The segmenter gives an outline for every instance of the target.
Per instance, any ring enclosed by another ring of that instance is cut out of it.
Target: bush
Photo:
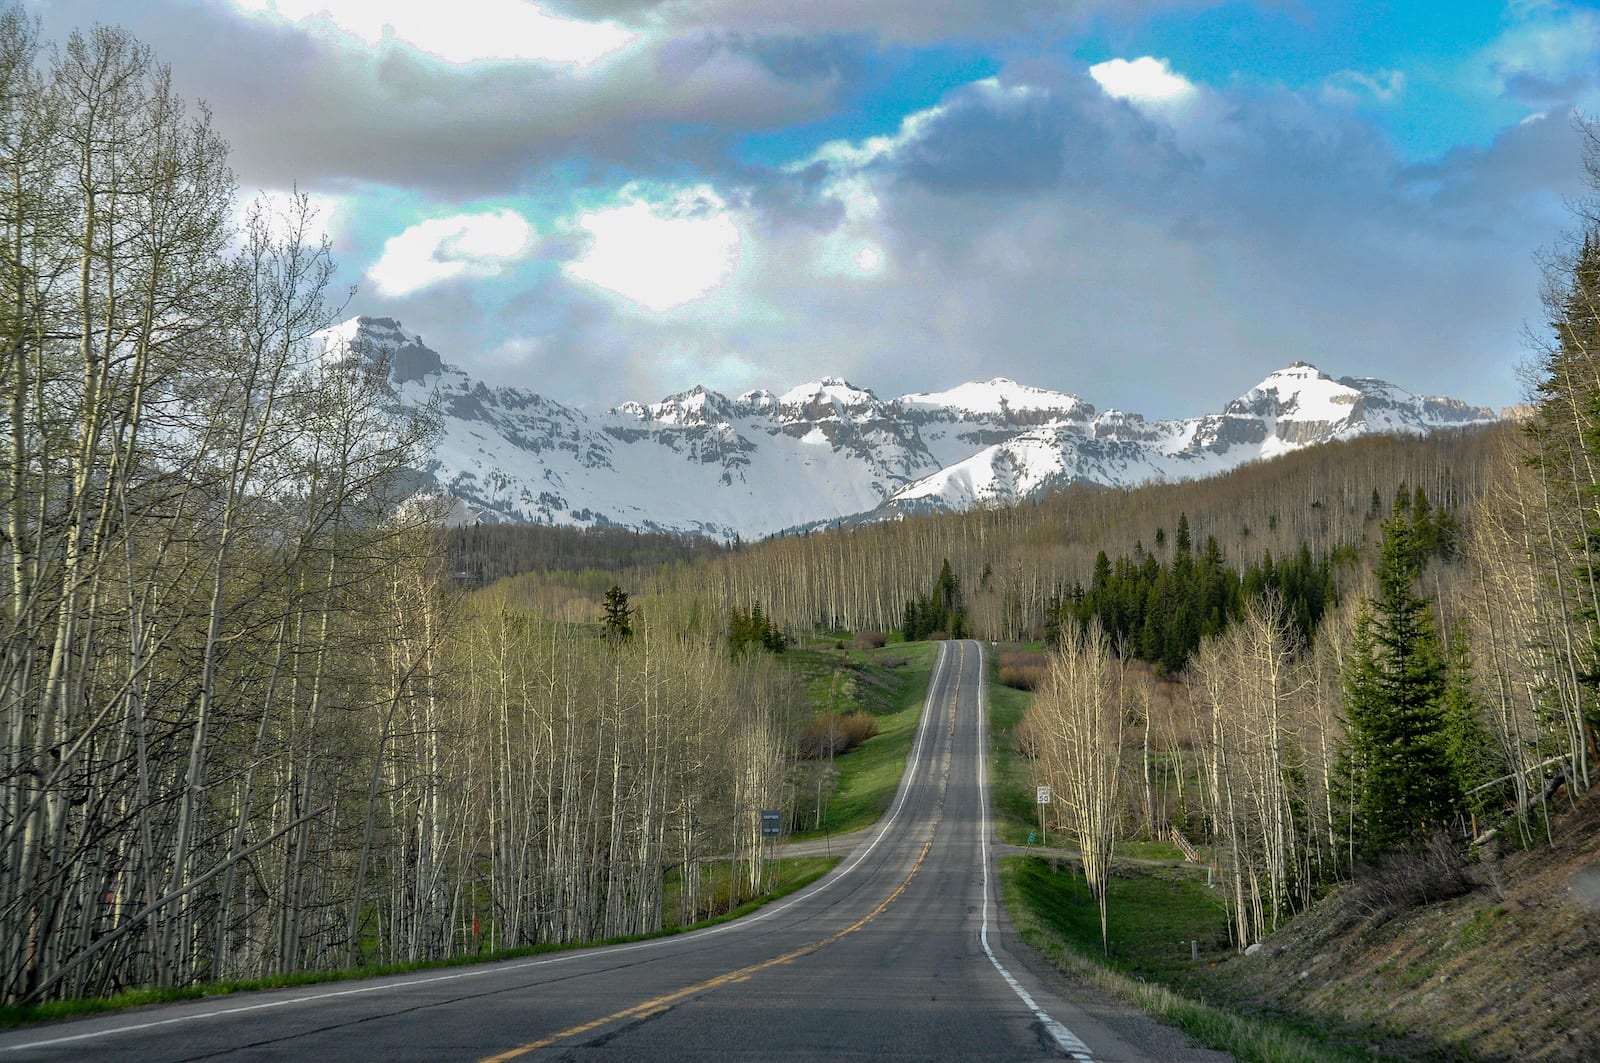
[[[819,715],[802,726],[795,740],[796,754],[800,759],[817,760],[847,752],[878,733],[877,721],[868,713],[862,712],[843,714],[828,712]]]
[[[1025,691],[1036,690],[1045,677],[1048,666],[1046,657],[1040,652],[1022,650],[1006,649],[1000,651],[998,658],[998,680],[1006,686]]]
[[[1465,856],[1456,849],[1446,835],[1436,832],[1421,850],[1383,854],[1374,864],[1357,869],[1354,902],[1363,913],[1385,921],[1409,909],[1463,895],[1472,891],[1476,884]]]
[[[875,631],[863,631],[856,634],[852,642],[852,648],[859,650],[870,650],[882,648],[887,644],[887,638],[883,633]]]

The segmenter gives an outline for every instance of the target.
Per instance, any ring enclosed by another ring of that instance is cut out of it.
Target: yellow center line
[[[788,963],[817,951],[862,928],[878,916],[903,894],[922,866],[930,850],[942,817],[944,795],[941,791],[937,812],[930,828],[928,839],[905,879],[874,909],[855,923],[827,937],[766,961],[731,971],[588,1022],[568,1028],[479,1061],[479,1063],[502,1063],[619,1021],[649,1018],[666,1011],[674,1004],[691,997],[726,985],[744,982],[757,973]],[[949,734],[954,736],[958,703],[951,698]],[[958,670],[964,666],[965,644],[957,644]],[[944,765],[947,782],[951,750],[947,750]]]
[[[855,923],[827,937],[771,959],[726,973],[595,1020],[571,1027],[540,1039],[483,1059],[478,1063],[501,1063],[618,1021],[651,1017],[664,1011],[680,1001],[725,985],[746,981],[755,974],[813,953],[864,927],[890,906],[906,889],[922,865],[932,845],[933,831],[907,876],[891,894],[869,913]]]

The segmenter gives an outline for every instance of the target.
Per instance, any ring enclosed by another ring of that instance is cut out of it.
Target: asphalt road
[[[829,877],[738,922],[668,939],[486,965],[160,1006],[0,1034],[0,1061],[82,1059],[151,1060],[504,1060],[895,1059],[1028,1059],[1220,1061],[1229,1057],[1192,1047],[1182,1034],[1063,980],[1014,940],[998,906],[983,757],[983,665],[979,643],[942,643],[908,770],[889,813]]]

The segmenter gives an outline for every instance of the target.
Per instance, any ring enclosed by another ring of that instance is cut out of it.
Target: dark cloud
[[[863,33],[885,42],[916,45],[959,39],[971,41],[994,41],[1025,35],[1043,38],[1098,18],[1129,22],[1141,21],[1155,11],[1214,6],[1219,0],[987,0],[981,4],[968,0],[798,0],[757,3],[750,0],[555,0],[554,6],[571,15],[587,19],[615,19],[630,25],[686,29],[710,28],[774,34]]]
[[[554,10],[575,17],[590,20],[616,20],[632,23],[636,23],[649,13],[672,6],[672,0],[552,0],[550,7]]]
[[[1521,74],[1506,89],[1551,114],[1423,164],[1406,161],[1368,118],[1305,93],[1246,84],[1197,89],[1192,98],[1157,107],[1110,99],[1079,65],[1039,47],[989,83],[953,90],[892,149],[853,164],[817,160],[784,170],[739,165],[731,148],[744,135],[827,118],[871,74],[875,48],[890,43],[995,40],[1038,31],[1043,40],[1077,18],[1128,18],[1149,7],[1043,0],[824,0],[778,5],[741,0],[561,0],[574,16],[621,19],[646,35],[630,52],[584,72],[515,63],[454,68],[403,46],[356,50],[197,2],[125,5],[114,14],[173,65],[180,92],[209,100],[245,183],[352,191],[353,231],[338,252],[356,274],[416,212],[456,213],[475,195],[511,200],[563,165],[598,199],[638,175],[712,185],[736,209],[747,240],[731,296],[651,316],[560,273],[580,247],[541,219],[541,260],[489,284],[446,283],[396,300],[362,292],[350,310],[396,314],[451,360],[569,401],[603,405],[687,388],[686,367],[751,364],[772,387],[837,372],[887,395],[1003,375],[1159,416],[1213,410],[1269,372],[1302,357],[1335,374],[1382,376],[1404,387],[1497,404],[1516,399],[1514,373],[1524,322],[1538,318],[1536,253],[1569,223],[1561,204],[1585,191],[1578,138],[1567,115],[1566,76]],[[50,35],[106,17],[103,2],[54,0],[43,10]],[[353,202],[374,184],[408,200],[378,227],[383,206]],[[855,247],[882,255],[882,273],[847,268]]]
[[[727,138],[821,117],[859,65],[860,47],[737,35],[696,34],[650,41],[583,71],[529,63],[451,65],[396,41],[374,51],[234,13],[216,4],[129,5],[117,11],[118,19],[176,69],[180,93],[205,100],[234,146],[234,163],[247,183],[285,186],[292,181],[319,187],[356,181],[405,186],[440,195],[469,196],[503,192],[546,167],[577,157],[597,165],[680,169],[685,161],[711,165],[726,155]],[[44,9],[46,34],[61,37],[106,15],[102,6],[83,0],[59,0]]]
[[[964,95],[907,148],[900,168],[908,179],[949,195],[968,192],[1023,193],[1061,184],[1068,133],[1064,119],[1068,115],[1045,93],[1024,93],[1013,99],[1003,99],[999,107],[989,106],[970,92]],[[1081,126],[1091,136],[1099,131],[1092,126]],[[1092,152],[1092,143],[1083,146]]]
[[[1585,75],[1576,73],[1560,77],[1552,77],[1519,71],[1510,72],[1500,71],[1504,79],[1503,91],[1506,96],[1537,106],[1575,98],[1587,89],[1592,88],[1597,80],[1593,74]]]
[[[863,36],[832,34],[820,37],[764,35],[734,37],[729,46],[744,50],[777,78],[802,84],[835,82],[848,83],[859,81],[865,70],[870,44]]]
[[[1398,172],[1396,184],[1402,194],[1423,199],[1441,220],[1456,218],[1473,225],[1547,223],[1561,212],[1561,204],[1581,197],[1587,190],[1580,162],[1583,138],[1575,109],[1569,104],[1552,108],[1544,117],[1533,117],[1500,133],[1488,146],[1461,146],[1430,162],[1411,165]]]
[[[881,244],[890,269],[874,280],[807,273],[807,242],[843,222],[821,164],[772,178],[749,197],[769,259],[746,280],[749,315],[665,324],[624,314],[554,340],[548,358],[577,357],[593,346],[634,369],[632,397],[653,398],[685,383],[653,371],[661,350],[691,348],[754,355],[775,386],[836,372],[887,395],[998,375],[1077,392],[1091,401],[1166,417],[1214,409],[1278,367],[1306,358],[1331,373],[1380,376],[1412,390],[1448,393],[1497,406],[1518,398],[1514,374],[1525,322],[1537,316],[1537,251],[1557,236],[1560,198],[1583,185],[1576,133],[1560,120],[1515,127],[1484,148],[1457,151],[1429,167],[1407,166],[1376,128],[1349,114],[1329,115],[1288,92],[1223,95],[1200,101],[1172,121],[1082,89],[1082,74],[1055,83],[971,89],[955,94],[896,149],[850,172],[873,190],[881,209],[868,236]]]

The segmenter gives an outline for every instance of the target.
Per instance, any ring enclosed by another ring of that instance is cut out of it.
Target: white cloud
[[[736,267],[742,243],[740,230],[723,200],[711,187],[702,185],[649,198],[638,185],[623,189],[621,204],[583,213],[575,222],[591,239],[583,255],[563,265],[568,275],[624,297],[658,314],[700,299],[724,283]]]
[[[1407,83],[1405,72],[1397,70],[1380,70],[1370,73],[1353,70],[1343,70],[1332,75],[1324,82],[1324,96],[1332,102],[1345,105],[1357,104],[1369,101],[1388,103],[1395,101],[1404,93]]]
[[[788,167],[792,171],[799,171],[814,162],[820,162],[838,169],[860,169],[878,161],[892,158],[909,144],[914,142],[940,119],[950,112],[943,104],[906,114],[895,134],[869,137],[856,143],[846,140],[829,141],[820,146],[811,157]]]
[[[1196,92],[1196,86],[1180,74],[1173,72],[1167,60],[1146,56],[1134,60],[1114,59],[1090,66],[1089,73],[1107,95],[1137,104],[1166,104],[1185,100]]]
[[[403,296],[456,277],[484,278],[498,276],[506,267],[526,257],[534,244],[535,231],[528,221],[511,208],[493,212],[462,214],[420,222],[387,241],[381,256],[366,272],[383,295]]]
[[[868,175],[854,168],[858,161],[847,142],[838,142],[830,162],[833,171],[823,186],[822,193],[838,202],[843,208],[841,222],[832,230],[814,240],[810,251],[813,271],[818,275],[866,278],[880,277],[886,269],[887,259],[882,244],[882,204],[878,193]]]
[[[1600,72],[1595,63],[1595,42],[1600,39],[1600,14],[1587,5],[1558,2],[1514,3],[1508,11],[1508,27],[1480,56],[1480,74],[1486,87],[1498,94],[1528,98],[1529,92],[1550,102],[1569,102],[1576,92],[1576,102],[1585,110],[1600,104]]]
[[[881,271],[884,263],[884,256],[881,248],[869,243],[864,243],[857,248],[852,262],[860,272],[867,275],[872,275]]]
[[[637,35],[612,23],[560,18],[546,13],[540,4],[523,0],[389,0],[383,4],[365,0],[233,0],[241,9],[261,17],[274,17],[313,30],[332,27],[373,47],[395,38],[451,63],[503,60],[526,60],[579,65],[593,63],[625,48]]]
[[[681,347],[673,347],[664,352],[658,360],[657,371],[664,379],[671,381],[694,381],[725,394],[734,394],[748,389],[759,383],[763,376],[763,368],[736,351],[705,350]]]

